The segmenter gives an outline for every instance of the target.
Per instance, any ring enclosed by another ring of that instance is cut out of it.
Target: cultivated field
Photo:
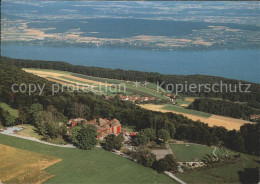
[[[61,161],[61,159],[56,157],[46,155],[33,152],[15,148],[6,145],[0,144],[0,159],[1,157],[0,166],[0,178],[1,182],[8,183],[41,183],[55,176],[43,170],[54,164]]]
[[[240,126],[241,126],[246,123],[252,123],[252,122],[244,120],[227,117],[216,115],[209,115],[209,114],[198,111],[192,112],[193,113],[189,113],[192,111],[186,111],[189,109],[180,109],[182,108],[177,109],[177,107],[173,106],[172,105],[170,109],[168,106],[169,105],[159,105],[149,104],[145,104],[143,105],[139,105],[143,108],[155,111],[164,112],[172,112],[177,114],[181,114],[195,121],[199,120],[202,122],[206,123],[210,126],[222,126],[230,130],[234,129],[239,130]],[[198,113],[196,114],[195,112],[196,112]]]
[[[155,170],[139,165],[136,163],[125,158],[116,155],[110,152],[104,150],[100,148],[96,148],[90,151],[75,149],[56,147],[35,142],[5,135],[0,134],[0,143],[6,145],[21,149],[28,151],[31,151],[60,158],[62,159],[62,161],[46,169],[46,173],[47,172],[55,176],[46,181],[45,183],[53,183],[57,184],[70,183],[116,183],[163,183],[167,184],[172,183],[176,183],[173,179],[163,174],[158,174]]]
[[[42,69],[24,68],[23,70],[27,72],[31,73],[44,78],[53,82],[72,87],[77,87],[77,84],[79,89],[82,89],[82,85],[91,87],[93,92],[97,94],[103,94],[111,96],[114,96],[116,92],[122,92],[128,95],[134,94],[140,96],[154,97],[162,99],[167,99],[167,97],[156,91],[156,85],[154,84],[150,84],[149,83],[147,87],[145,87],[140,84],[139,83],[137,87],[133,82],[113,79],[95,77],[63,71],[47,69]],[[121,85],[116,90],[114,84]],[[105,87],[108,87],[108,89],[104,90]],[[125,92],[124,90],[124,85],[126,90]],[[103,90],[98,90],[101,88]]]

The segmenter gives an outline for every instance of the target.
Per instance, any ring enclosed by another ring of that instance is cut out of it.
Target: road
[[[165,171],[164,173],[167,175],[181,184],[186,184],[186,183],[172,174],[171,172]]]
[[[41,143],[44,144],[58,147],[73,148],[77,148],[71,144],[62,145],[50,143],[48,142],[42,141],[32,137],[27,137],[19,135],[14,134],[10,134],[0,133],[2,134],[10,136],[17,137],[19,138],[28,140]]]

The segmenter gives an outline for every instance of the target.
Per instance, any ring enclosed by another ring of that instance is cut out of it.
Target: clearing
[[[1,101],[0,106],[1,108],[8,111],[10,115],[14,116],[16,119],[19,115],[19,111],[18,110],[13,108],[8,105],[9,104],[3,103]]]
[[[213,153],[214,148],[205,145],[189,143],[184,143],[182,144],[170,144],[170,146],[177,158],[179,162],[192,162],[196,160],[198,161],[202,161],[207,155],[214,156]],[[222,155],[231,155],[235,154],[231,151],[224,149],[217,148],[215,152],[215,153],[218,157]]]
[[[43,170],[47,168],[52,165],[61,161],[61,159],[56,157],[46,155],[37,153],[16,148],[0,144],[0,155],[1,159],[0,170],[1,170],[0,177],[1,182],[8,183],[41,183],[55,176]]]
[[[244,154],[241,154],[243,158],[243,160],[236,163],[231,164],[227,164],[225,165],[207,169],[199,170],[201,171],[196,171],[189,173],[177,173],[176,176],[185,182],[190,183],[199,184],[206,183],[208,184],[225,183],[229,184],[234,183],[258,183],[259,179],[258,169],[260,165],[259,165],[258,161],[259,159],[258,157]]]

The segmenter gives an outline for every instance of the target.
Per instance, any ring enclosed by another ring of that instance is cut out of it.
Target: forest
[[[106,100],[104,96],[98,96],[91,93],[85,93],[77,91],[73,92],[65,91],[56,93],[52,96],[51,86],[53,83],[47,80],[26,72],[11,63],[18,64],[23,67],[23,62],[18,60],[13,60],[17,62],[7,63],[6,59],[5,62],[0,62],[0,101],[6,103],[12,107],[19,110],[19,118],[13,119],[7,111],[0,109],[0,121],[3,126],[10,126],[16,124],[27,123],[36,126],[45,136],[56,137],[59,135],[64,136],[67,119],[79,117],[89,119],[101,117],[111,119],[116,118],[120,121],[122,125],[127,125],[134,126],[136,131],[139,131],[146,128],[151,128],[157,131],[163,129],[168,131],[171,138],[186,140],[192,142],[210,145],[221,144],[236,151],[254,154],[258,154],[258,136],[259,124],[246,125],[242,126],[240,131],[229,131],[223,127],[210,127],[205,123],[193,121],[183,116],[172,113],[163,113],[146,110],[130,102],[114,99]],[[29,96],[28,88],[26,92],[14,92],[10,89],[14,83],[19,84],[36,84],[41,85],[45,84],[45,88],[41,95],[37,91]],[[44,118],[53,120],[42,126],[40,120]],[[59,124],[63,121],[64,125]]]
[[[7,58],[8,57],[1,57],[1,61],[11,64],[13,64],[21,68],[31,68],[52,69],[65,71],[92,76],[106,78],[123,80],[136,81],[146,81],[152,83],[157,83],[162,84],[163,82],[162,88],[166,88],[166,84],[173,84],[174,86],[177,84],[193,84],[197,85],[202,84],[209,84],[211,85],[219,83],[221,81],[226,84],[237,85],[240,81],[251,85],[250,89],[251,93],[235,92],[226,92],[225,90],[222,92],[214,92],[212,91],[208,92],[202,88],[202,90],[189,91],[181,94],[185,96],[208,97],[220,98],[234,102],[248,102],[247,106],[260,109],[260,84],[253,83],[224,78],[220,77],[201,75],[167,75],[151,72],[145,72],[128,70],[114,69],[73,65],[65,62],[49,61],[28,60]],[[216,86],[216,90],[220,90],[220,86]],[[246,88],[246,86],[243,87]]]
[[[259,114],[260,114],[260,110],[250,107],[245,104],[236,103],[227,101],[220,100],[216,100],[205,98],[203,99],[194,99],[196,100],[187,107],[190,109],[206,112],[212,114],[221,115],[236,118],[241,119],[250,120],[250,115]]]

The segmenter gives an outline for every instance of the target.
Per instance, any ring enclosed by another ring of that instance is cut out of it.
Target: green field
[[[19,111],[16,109],[14,109],[7,104],[5,103],[0,103],[0,107],[5,110],[7,110],[10,114],[11,115],[15,117],[16,119],[19,115]]]
[[[177,112],[189,114],[203,117],[209,117],[212,115],[210,114],[198,111],[188,109],[174,105],[167,105],[163,107],[163,109],[168,110],[175,111]]]
[[[5,135],[0,135],[0,144],[8,145],[17,148],[30,151],[57,157],[62,159],[62,161],[46,169],[45,171],[51,174],[53,174],[56,176],[44,183],[175,183],[175,181],[167,176],[162,174],[159,174],[155,171],[150,168],[145,167],[138,164],[125,158],[116,155],[110,152],[105,151],[99,148],[96,148],[90,151],[86,151],[78,149],[56,147],[21,139]]]
[[[238,173],[240,171],[244,171],[245,168],[255,168],[260,166],[257,162],[258,158],[257,157],[244,154],[242,154],[243,160],[233,164],[228,164],[221,166],[209,169],[205,169],[200,171],[196,171],[189,173],[177,173],[176,176],[188,183],[193,183],[197,184],[206,183],[240,183],[240,177]],[[169,144],[175,154],[178,160],[186,162],[190,161],[194,161],[194,158],[198,158],[200,162],[207,154],[213,156],[212,152],[213,152],[214,148],[208,146],[196,144]],[[226,155],[231,155],[235,154],[234,152],[226,149],[217,148],[215,153],[217,156]]]
[[[176,156],[178,160],[178,161],[185,162],[192,162],[196,158],[199,160],[197,161],[202,161],[207,155],[214,156],[212,153],[214,149],[213,147],[205,146],[207,145],[193,144],[170,144],[170,146]],[[215,152],[215,153],[217,156],[234,154],[234,153],[229,151],[217,148]]]
[[[176,104],[176,105],[181,106],[179,105],[185,104],[189,105],[193,102],[186,101],[182,99],[177,99],[175,100]]]
[[[176,176],[184,181],[188,183],[201,184],[208,183],[206,184],[225,183],[229,184],[242,183],[258,183],[256,182],[248,182],[253,179],[252,175],[256,176],[257,178],[258,172],[257,167],[258,169],[260,165],[256,162],[260,159],[254,156],[246,155],[242,154],[242,156],[245,160],[232,164],[228,164],[221,166],[209,169],[207,169],[190,173],[185,174],[181,173],[177,173]],[[254,168],[255,172],[250,171],[250,173],[244,171],[248,170],[249,169],[247,168]]]

